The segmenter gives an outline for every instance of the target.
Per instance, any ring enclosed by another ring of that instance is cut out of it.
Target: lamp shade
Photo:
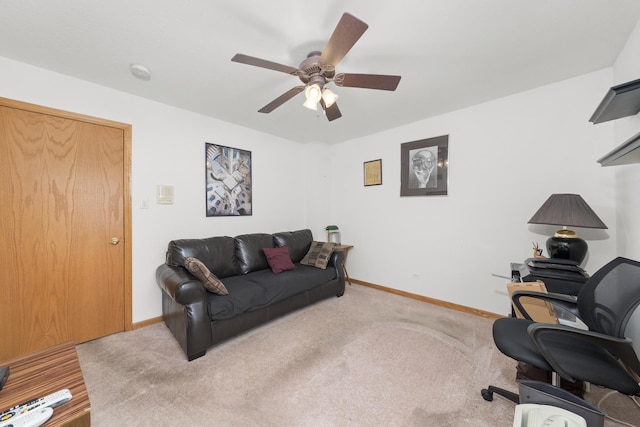
[[[574,194],[552,194],[527,223],[532,224],[543,224],[556,225],[568,227],[576,227],[602,229],[608,228],[589,206],[580,195]]]
[[[549,257],[554,258],[570,259],[578,263],[582,263],[587,254],[588,248],[587,242],[578,237],[574,231],[567,229],[567,227],[576,227],[602,229],[608,228],[588,205],[580,195],[572,194],[552,194],[527,223],[534,224],[545,224],[563,226],[562,230],[556,231],[555,235],[547,240],[546,245]]]

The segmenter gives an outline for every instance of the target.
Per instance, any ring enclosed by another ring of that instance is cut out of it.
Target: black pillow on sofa
[[[302,230],[274,233],[273,238],[276,247],[287,246],[289,249],[290,256],[293,263],[297,263],[302,260],[309,250],[313,237],[310,229],[302,229]]]
[[[247,234],[239,235],[234,238],[235,244],[235,257],[237,258],[242,274],[246,274],[253,271],[270,269],[262,248],[270,248],[274,247],[272,234],[263,233]]]
[[[199,239],[181,239],[170,241],[168,247],[166,258],[167,265],[176,266],[184,266],[184,260],[188,257],[193,257],[199,260],[206,265],[211,272],[221,279],[241,274],[240,267],[234,256],[235,246],[234,238],[227,236],[214,237]]]

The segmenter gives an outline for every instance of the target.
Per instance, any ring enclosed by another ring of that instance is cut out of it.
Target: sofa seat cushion
[[[296,264],[296,268],[276,275],[269,269],[256,271],[240,276],[226,278],[223,282],[228,290],[228,295],[222,296],[208,292],[207,295],[210,317],[212,321],[229,319],[243,313],[260,309],[292,296],[333,280],[338,279],[334,268],[324,270],[309,266]]]

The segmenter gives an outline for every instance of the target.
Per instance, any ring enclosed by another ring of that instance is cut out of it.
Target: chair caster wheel
[[[481,392],[481,394],[484,400],[489,401],[493,401],[493,392],[492,392],[487,389],[482,389]]]

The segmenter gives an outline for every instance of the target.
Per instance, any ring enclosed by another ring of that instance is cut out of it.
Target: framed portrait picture
[[[381,166],[382,162],[380,158],[379,160],[375,160],[364,162],[364,186],[382,185],[382,171]]]
[[[434,137],[401,144],[401,196],[418,196],[447,195],[448,189],[448,135]]]
[[[251,152],[235,148],[209,143],[205,143],[206,200],[206,216],[245,216],[252,215],[252,173]]]

